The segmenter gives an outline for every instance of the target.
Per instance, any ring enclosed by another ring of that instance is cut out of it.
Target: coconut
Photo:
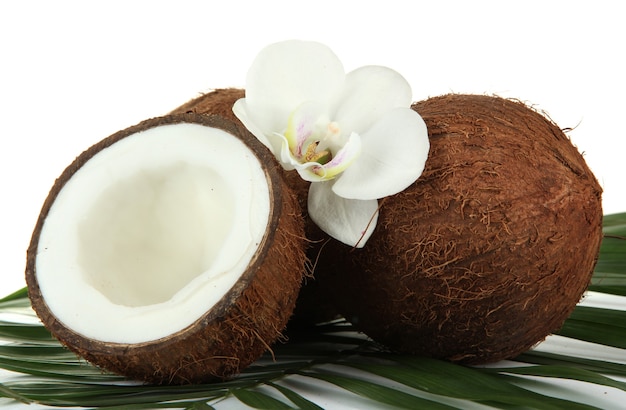
[[[406,190],[381,201],[380,214],[375,232],[363,249],[351,249],[333,240],[326,246],[316,272],[323,287],[346,318],[369,336],[394,350],[472,364],[492,362],[513,357],[527,350],[561,327],[588,286],[598,254],[602,235],[601,188],[579,152],[560,128],[544,115],[517,101],[483,95],[446,95],[413,104],[413,108],[422,115],[428,127],[431,149],[423,175]]]
[[[26,278],[32,306],[44,324],[64,345],[95,365],[131,378],[159,384],[196,383],[228,378],[259,358],[279,338],[292,312],[305,269],[304,230],[298,202],[284,180],[273,155],[250,134],[223,118],[190,114],[180,114],[151,119],[110,136],[83,152],[57,179],[42,208],[27,254]]]

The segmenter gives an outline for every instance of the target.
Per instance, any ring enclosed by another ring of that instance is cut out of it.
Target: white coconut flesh
[[[40,235],[36,263],[37,281],[48,308],[66,327],[88,338],[111,343],[142,343],[164,338],[191,325],[212,308],[232,287],[246,270],[265,234],[269,222],[270,198],[267,177],[257,157],[240,139],[220,129],[197,124],[182,123],[160,126],[128,136],[101,151],[83,165],[62,188],[50,210]]]

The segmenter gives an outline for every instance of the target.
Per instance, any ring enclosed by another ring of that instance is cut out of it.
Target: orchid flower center
[[[306,102],[292,112],[288,120],[286,129],[283,135],[287,142],[289,150],[290,161],[301,173],[309,176],[311,180],[331,180],[347,169],[352,162],[357,158],[361,150],[361,143],[359,135],[353,132],[348,135],[343,132],[339,123],[335,121],[331,121],[323,111],[321,105],[313,102]]]
[[[293,156],[297,158],[299,162],[316,162],[321,165],[325,165],[332,160],[333,156],[330,146],[336,144],[340,134],[340,128],[338,123],[333,121],[328,123],[325,133],[323,132],[314,133],[303,142],[303,146],[290,147],[290,150]]]

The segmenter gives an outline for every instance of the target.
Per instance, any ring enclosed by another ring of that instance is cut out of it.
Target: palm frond
[[[577,306],[563,326],[557,333],[561,335],[577,339],[620,348],[626,349],[626,311],[622,311],[583,306]]]
[[[608,215],[604,217],[603,224],[603,232],[605,236],[602,242],[600,253],[589,290],[618,295],[626,296],[626,256],[626,217],[626,213]]]
[[[240,403],[256,409],[293,409],[318,410],[322,408],[315,400],[320,390],[338,392],[362,404],[372,403],[381,408],[421,408],[438,409],[467,408],[472,405],[482,408],[590,409],[603,407],[602,398],[590,398],[593,405],[562,397],[562,391],[551,389],[549,380],[571,380],[626,392],[626,360],[601,360],[539,349],[522,354],[512,362],[504,362],[484,367],[467,367],[427,358],[394,354],[358,333],[344,320],[322,325],[301,333],[291,334],[289,342],[274,347],[274,357],[266,355],[233,380],[212,384],[185,386],[151,386],[125,380],[121,377],[104,372],[78,358],[59,344],[35,318],[28,301],[26,288],[0,299],[0,368],[10,371],[0,384],[0,396],[16,402],[65,407],[94,407],[110,409],[153,409],[157,408],[212,409]],[[594,343],[598,349],[622,349],[626,358],[626,310],[578,306],[558,334],[567,338]],[[605,236],[591,289],[605,294],[626,295],[626,239],[626,214],[605,216]]]

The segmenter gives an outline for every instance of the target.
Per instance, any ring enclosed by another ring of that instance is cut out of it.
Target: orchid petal
[[[299,159],[304,155],[303,148],[306,148],[307,142],[316,129],[320,117],[324,117],[322,107],[318,102],[308,101],[300,105],[296,110],[292,112],[288,119],[287,128],[284,134],[287,140],[292,153]]]
[[[311,161],[302,163],[300,159],[293,155],[286,138],[283,135],[276,133],[275,138],[276,140],[280,139],[282,143],[280,150],[276,153],[276,157],[285,170],[296,170],[304,180],[311,182],[317,182],[329,179],[322,175],[317,174],[314,170],[320,168],[322,165],[318,162]]]
[[[266,133],[270,131],[282,131],[286,124],[285,122],[293,110],[305,101],[318,101],[327,106],[337,90],[341,88],[345,79],[345,71],[339,59],[328,47],[319,43],[293,40],[270,44],[258,54],[248,71],[246,83],[246,99],[250,118]]]
[[[301,163],[296,161],[292,164],[303,180],[311,182],[318,182],[327,181],[332,179],[319,170],[324,166],[318,162],[309,162]]]
[[[280,144],[276,146],[267,137],[265,131],[260,128],[250,117],[248,114],[249,112],[245,98],[243,98],[236,101],[233,106],[232,110],[235,115],[242,123],[245,127],[251,133],[262,143],[269,149],[274,153],[280,150]]]
[[[326,180],[332,179],[344,171],[358,158],[361,153],[362,149],[361,139],[359,135],[355,133],[352,133],[345,144],[333,157],[330,162],[313,169],[313,172],[321,176]]]
[[[409,108],[397,108],[390,111],[361,136],[362,144],[362,152],[360,157],[347,169],[340,175],[333,187],[335,194],[345,198],[365,200],[371,200],[395,194],[405,189],[415,181],[421,174],[424,168],[429,149],[428,135],[425,123],[418,113]]]
[[[370,127],[391,109],[399,107],[410,107],[412,100],[412,90],[406,79],[397,72],[387,67],[375,66],[366,66],[357,69],[347,74],[343,90],[336,101],[337,105],[333,113],[335,121],[341,124],[342,128],[361,134]]]
[[[304,163],[294,164],[294,167],[299,174],[302,179],[309,182],[321,182],[327,180],[324,176],[316,174],[312,169],[320,167],[320,164],[316,162],[308,162]]]
[[[280,142],[280,148],[273,152],[279,162],[285,170],[292,170],[296,168],[296,166],[300,166],[299,161],[295,158],[291,152],[287,139],[281,134],[275,133],[270,139],[276,143],[277,147]]]
[[[349,138],[347,143],[337,152],[330,162],[323,164],[316,162],[299,163],[296,159],[292,164],[304,180],[311,182],[317,182],[330,180],[334,178],[345,170],[357,159],[361,152],[361,142],[358,134],[353,133]]]
[[[378,200],[368,200],[364,201],[341,198],[333,193],[332,186],[335,181],[325,181],[327,182],[311,183],[308,198],[308,212],[314,223],[329,235],[345,244],[359,248],[363,247],[373,232],[378,218]]]
[[[276,133],[266,133],[261,130],[254,121],[250,120],[248,113],[245,99],[238,99],[233,106],[233,111],[236,116],[248,130],[251,133],[273,153],[276,158],[285,170],[294,170],[293,161],[290,157],[288,143],[284,136]]]

